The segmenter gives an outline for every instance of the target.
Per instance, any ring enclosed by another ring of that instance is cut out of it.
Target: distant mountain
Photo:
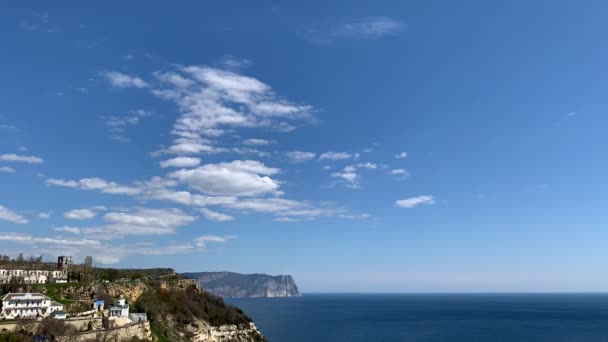
[[[292,276],[288,275],[284,275],[272,276],[264,274],[242,274],[230,272],[196,272],[192,273],[182,273],[182,276],[198,280],[203,289],[217,296],[238,298],[241,297],[282,297],[301,296],[298,288]]]

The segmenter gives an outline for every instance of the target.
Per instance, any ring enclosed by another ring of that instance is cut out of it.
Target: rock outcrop
[[[205,290],[217,296],[233,298],[246,297],[291,297],[300,295],[298,288],[292,276],[288,275],[283,275],[273,276],[262,274],[242,274],[230,272],[199,272],[197,273],[184,273],[183,276],[198,280],[201,287]]]

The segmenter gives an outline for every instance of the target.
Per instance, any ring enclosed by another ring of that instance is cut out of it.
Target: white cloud
[[[172,229],[176,227],[192,223],[198,219],[194,216],[188,215],[178,208],[159,209],[139,208],[135,210],[127,212],[111,212],[104,215],[104,220],[109,223],[122,224],[131,226],[150,227],[156,227]]]
[[[225,67],[232,70],[239,69],[249,66],[252,62],[249,60],[228,55],[222,59],[221,64]]]
[[[403,32],[405,29],[405,25],[401,22],[395,19],[387,17],[375,17],[371,18],[363,19],[344,24],[338,28],[336,34],[342,36],[355,36],[372,38],[376,38],[389,35],[394,35]]]
[[[199,248],[205,248],[207,243],[211,242],[214,243],[224,243],[230,240],[238,238],[238,236],[236,236],[232,235],[228,236],[203,235],[198,237],[193,240],[194,245]]]
[[[88,209],[74,209],[76,210],[71,210],[64,213],[64,217],[68,219],[73,219],[77,220],[88,219],[92,218],[96,216],[96,212],[92,210]]]
[[[368,17],[349,21],[337,26],[315,27],[307,29],[307,38],[312,41],[318,43],[330,43],[342,38],[361,39],[377,39],[382,37],[400,34],[406,30],[406,25],[402,22],[396,19],[388,17]]]
[[[168,176],[206,194],[215,195],[253,196],[270,193],[278,193],[279,182],[269,177],[278,173],[280,170],[276,168],[270,168],[257,161],[249,160],[234,160],[236,161],[213,164],[207,164],[191,170],[180,170],[171,172]]]
[[[397,154],[396,153],[395,158],[400,159],[402,159],[407,158],[408,154],[407,152],[401,152]]]
[[[377,165],[373,163],[365,162],[367,163],[359,163],[357,166],[357,167],[367,169],[377,169]]]
[[[409,173],[404,169],[393,169],[392,171],[391,169],[391,174],[396,175],[408,175]]]
[[[42,212],[38,214],[38,217],[42,219],[49,219],[51,217],[52,213],[53,212],[49,211],[47,212]]]
[[[344,171],[346,172],[335,172],[331,174],[331,176],[336,178],[340,178],[346,182],[348,187],[355,189],[359,189],[359,178],[358,174],[352,171],[346,170]]]
[[[26,224],[30,222],[22,216],[5,207],[1,205],[0,206],[0,220],[2,220],[18,224]]]
[[[39,164],[45,162],[42,158],[34,156],[28,156],[13,154],[2,154],[4,155],[0,155],[0,161],[9,162],[21,162],[33,164]]]
[[[303,162],[311,160],[315,158],[317,154],[313,152],[297,151],[286,152],[287,157],[293,162]]]
[[[127,142],[131,140],[124,134],[128,126],[136,126],[140,124],[142,118],[150,117],[148,116],[152,115],[148,112],[143,110],[138,110],[130,113],[126,116],[113,116],[106,118],[105,124],[108,128],[110,134],[110,138],[117,141],[122,142]]]
[[[78,235],[82,233],[81,232],[80,228],[76,227],[68,226],[61,226],[63,227],[58,227],[52,228],[56,231],[62,232],[66,232]]]
[[[41,244],[46,246],[51,245],[74,246],[96,246],[100,245],[100,241],[85,239],[69,239],[59,238],[37,237],[31,235],[27,235],[14,233],[0,233],[0,241],[4,241],[16,243],[29,244]]]
[[[14,173],[15,171],[15,169],[8,167],[0,167],[0,172],[10,173]]]
[[[231,216],[223,213],[216,212],[206,208],[201,208],[200,210],[205,217],[206,218],[210,220],[215,221],[221,222],[233,220],[235,218]]]
[[[171,145],[161,151],[166,153],[183,154],[214,153],[218,152],[207,138],[220,136],[232,129],[242,127],[252,128],[257,127],[267,127],[286,132],[295,128],[289,121],[311,118],[312,107],[300,105],[284,100],[274,92],[270,86],[256,79],[233,72],[204,66],[187,66],[177,68],[169,73],[156,73],[164,88],[152,90],[156,96],[174,102],[181,113],[174,126],[172,133],[176,137]]]
[[[166,160],[160,162],[160,166],[163,168],[173,167],[180,168],[189,168],[198,166],[200,164],[201,160],[200,158],[190,157],[177,157]]]
[[[149,86],[145,81],[138,77],[118,72],[106,72],[102,74],[111,85],[116,87],[125,88],[133,87],[136,88],[144,88]]]
[[[43,245],[47,253],[52,254],[64,254],[71,255],[78,259],[82,259],[88,255],[92,255],[95,261],[102,264],[113,264],[119,262],[123,258],[134,255],[162,255],[183,254],[192,253],[205,250],[208,244],[216,244],[225,243],[239,237],[234,235],[219,236],[213,235],[203,235],[186,242],[171,242],[165,245],[159,245],[152,243],[142,243],[138,242],[130,244],[122,244],[114,245],[106,241],[101,242],[100,240],[87,238],[76,239],[59,237],[44,237],[28,235],[11,232],[12,233],[0,233],[0,242],[7,242],[11,244],[25,244],[30,245],[34,248],[42,248]],[[74,227],[59,227],[55,229],[60,232],[76,233],[79,231]]]
[[[13,125],[4,124],[0,124],[0,130],[18,131],[20,130],[15,126]]]
[[[251,139],[247,139],[243,141],[243,144],[251,146],[263,146],[273,144],[276,142],[272,140],[262,139],[253,138]]]
[[[113,194],[135,195],[141,193],[141,189],[135,187],[131,187],[118,184],[114,182],[109,182],[99,178],[84,178],[77,181],[72,180],[55,179],[51,178],[46,180],[47,184],[51,185],[75,188],[86,190],[97,190],[104,193]]]
[[[325,152],[319,156],[319,160],[342,160],[351,158],[352,156],[351,154],[344,152]]]
[[[398,200],[395,203],[396,206],[404,208],[412,208],[421,205],[432,205],[436,202],[433,196],[424,195],[426,196],[421,196]]]

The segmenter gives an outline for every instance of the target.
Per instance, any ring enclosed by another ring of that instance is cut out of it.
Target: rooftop
[[[11,300],[50,300],[52,299],[40,293],[9,293],[2,297],[2,301]],[[63,304],[58,304],[61,305]]]

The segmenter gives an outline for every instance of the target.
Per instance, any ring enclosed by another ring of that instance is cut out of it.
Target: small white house
[[[120,317],[124,318],[124,317],[128,318],[129,316],[129,305],[127,304],[126,303],[124,298],[119,298],[115,303],[110,305],[109,312],[109,317]]]
[[[2,311],[0,312],[0,316],[8,319],[21,318],[26,318],[47,317],[52,313],[58,311],[63,311],[64,307],[63,304],[53,301],[48,297],[39,293],[10,293],[2,297]]]

